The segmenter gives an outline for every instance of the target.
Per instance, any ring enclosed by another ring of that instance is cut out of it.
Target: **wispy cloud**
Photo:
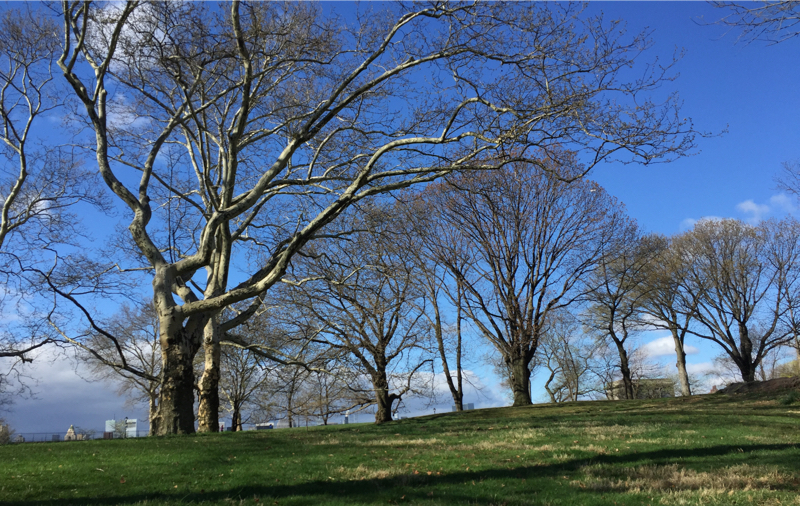
[[[720,221],[726,218],[712,215],[707,215],[709,216],[704,216],[698,219],[691,218],[687,218],[682,221],[680,225],[680,231],[688,230],[694,227],[698,222],[705,221]]]
[[[752,199],[748,199],[738,203],[735,208],[741,218],[746,222],[750,224],[755,225],[765,219],[772,217],[778,217],[788,214],[795,214],[798,210],[793,198],[783,193],[771,196],[766,203],[759,203]],[[688,230],[694,227],[699,221],[708,220],[721,220],[725,218],[712,215],[708,215],[698,219],[694,218],[687,218],[681,221],[679,228],[682,231]]]
[[[751,200],[746,200],[736,205],[737,210],[746,215],[745,221],[751,224],[756,224],[763,220],[770,212],[771,210],[770,206],[765,204],[758,204]]]
[[[784,193],[772,196],[769,200],[770,206],[774,209],[776,209],[788,214],[794,214],[797,210],[793,199]]]
[[[736,205],[736,209],[745,216],[744,220],[749,223],[754,225],[767,218],[778,215],[795,213],[796,207],[792,198],[785,194],[781,193],[773,196],[768,199],[767,203],[760,204],[751,199],[746,200]]]

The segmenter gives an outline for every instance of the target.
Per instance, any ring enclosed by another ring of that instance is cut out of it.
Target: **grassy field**
[[[524,408],[503,408],[430,416],[375,426],[370,424],[129,440],[25,444],[0,447],[0,504],[49,505],[80,504],[231,504],[264,505],[350,504],[609,505],[667,504],[740,505],[800,505],[800,403],[783,397],[729,397],[717,395],[648,401],[585,402],[559,406],[541,405]]]

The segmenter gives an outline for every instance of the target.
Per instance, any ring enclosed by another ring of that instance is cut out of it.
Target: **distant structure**
[[[74,429],[74,425],[70,425],[69,429],[64,437],[64,441],[72,441],[81,440],[83,439],[82,435],[76,434]]]
[[[474,403],[469,403],[465,404],[462,404],[463,411],[464,410],[474,410]],[[454,413],[455,412],[457,411],[457,407],[455,405],[451,407],[451,409]]]
[[[105,429],[103,437],[105,439],[122,438],[133,438],[138,437],[138,420],[125,418],[126,419],[118,421],[116,420],[107,420],[105,423]]]
[[[675,397],[674,382],[667,378],[656,378],[654,379],[642,379],[633,381],[634,398],[638,399],[651,399]],[[618,400],[625,399],[625,389],[623,380],[617,380],[606,385],[606,395],[609,400]]]

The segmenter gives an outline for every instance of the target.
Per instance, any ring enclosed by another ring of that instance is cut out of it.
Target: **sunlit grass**
[[[0,447],[0,504],[60,505],[65,504],[124,504],[147,505],[174,504],[277,504],[281,505],[362,504],[626,505],[647,504],[727,505],[731,504],[800,505],[800,416],[795,405],[784,406],[776,397],[731,398],[720,395],[682,399],[581,403],[472,411],[459,414],[441,414],[375,426],[368,424],[133,440],[27,444]]]

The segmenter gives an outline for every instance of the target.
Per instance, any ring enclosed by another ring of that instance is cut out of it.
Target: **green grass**
[[[800,505],[800,406],[779,404],[778,396],[732,398],[720,395],[650,401],[593,402],[484,410],[431,416],[375,426],[369,424],[130,440],[25,444],[0,447],[0,504],[53,505],[76,504],[221,504],[274,505],[348,504],[611,505],[663,504],[742,505]]]

